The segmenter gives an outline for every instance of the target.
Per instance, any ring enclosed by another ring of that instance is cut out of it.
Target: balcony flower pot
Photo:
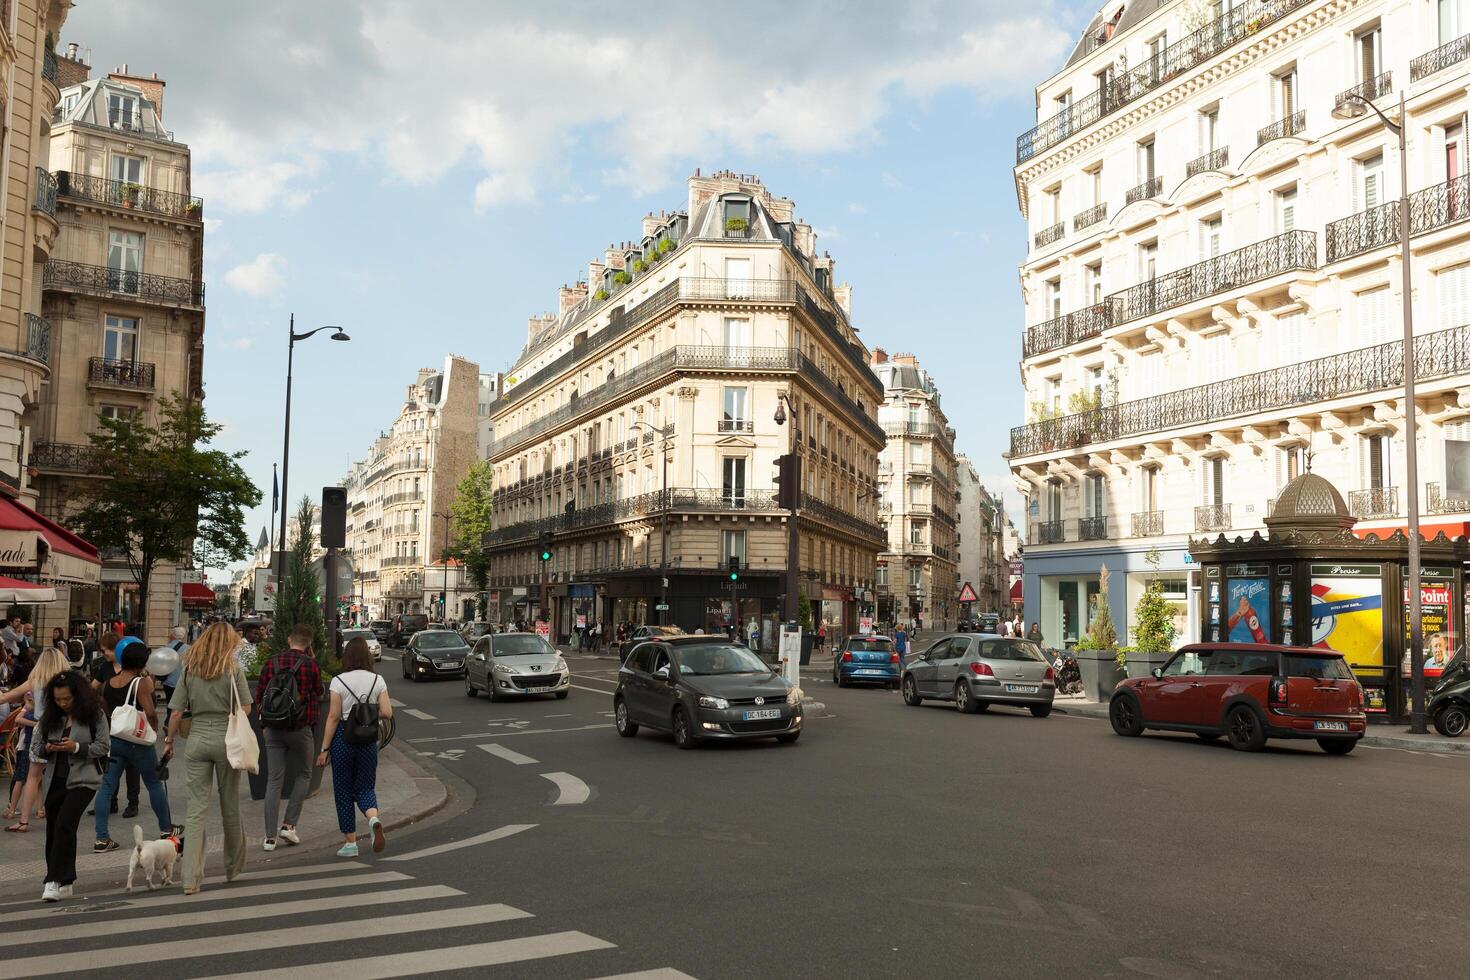
[[[141,185],[134,183],[124,184],[123,190],[122,200],[123,206],[131,209],[134,207],[141,193]]]
[[[648,267],[646,263],[641,259],[638,259],[633,262],[633,273],[638,274],[644,272]]]
[[[632,282],[632,277],[628,272],[620,270],[613,277],[613,282],[618,285],[626,285]]]
[[[676,247],[674,242],[669,239],[665,239],[658,245],[658,251],[660,255],[667,254],[673,251]]]
[[[610,295],[605,289],[599,289],[594,294],[593,299],[597,302],[602,302],[608,299]]]
[[[185,216],[192,219],[197,219],[201,212],[201,207],[199,203],[195,202],[189,202],[185,208]]]

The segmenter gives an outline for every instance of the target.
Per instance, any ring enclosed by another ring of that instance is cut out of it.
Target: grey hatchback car
[[[906,705],[917,706],[927,699],[953,701],[958,709],[966,713],[977,713],[997,704],[1028,708],[1035,717],[1045,717],[1050,714],[1055,693],[1054,670],[1038,645],[1032,641],[989,634],[951,634],[940,638],[925,651],[906,662],[902,682],[902,693]]]

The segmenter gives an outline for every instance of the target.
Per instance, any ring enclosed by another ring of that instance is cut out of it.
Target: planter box
[[[1126,674],[1116,666],[1114,651],[1085,650],[1073,652],[1081,674],[1085,695],[1090,699],[1102,702],[1108,702],[1116,686],[1125,678]]]
[[[1128,654],[1127,672],[1129,677],[1145,677],[1150,676],[1153,670],[1161,667],[1173,656],[1172,652],[1166,653],[1135,653]]]

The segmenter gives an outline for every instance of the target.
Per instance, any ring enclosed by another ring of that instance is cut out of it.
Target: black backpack
[[[378,707],[373,696],[378,678],[374,678],[373,684],[366,699],[359,699],[355,692],[343,682],[355,702],[345,715],[343,729],[343,738],[349,745],[365,745],[376,744],[379,740],[379,718]]]
[[[260,723],[263,728],[293,730],[299,727],[306,716],[294,670],[279,671],[273,674],[262,695],[260,705]]]

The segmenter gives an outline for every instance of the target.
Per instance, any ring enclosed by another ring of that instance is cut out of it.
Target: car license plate
[[[1038,693],[1039,689],[1039,685],[1007,684],[1005,689],[1009,693],[1018,693],[1029,694]]]
[[[757,710],[748,710],[743,713],[743,720],[748,721],[775,719],[780,718],[780,709],[761,709]]]
[[[879,675],[884,673],[883,671],[876,669],[859,669],[853,672],[860,675]]]
[[[1316,721],[1314,724],[1314,730],[1321,731],[1347,731],[1347,723],[1342,721]]]
[[[543,693],[552,689],[546,686],[537,686],[535,687],[530,687],[523,689],[532,693]]]
[[[455,669],[461,666],[458,662],[454,662],[436,662],[436,667],[443,669]]]

